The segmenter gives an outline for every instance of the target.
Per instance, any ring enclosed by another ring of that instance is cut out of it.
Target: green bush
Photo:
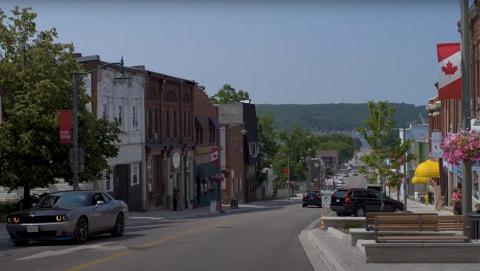
[[[6,218],[6,216],[10,213],[15,211],[16,209],[16,202],[12,201],[8,201],[6,202],[0,202],[0,222],[5,222]]]

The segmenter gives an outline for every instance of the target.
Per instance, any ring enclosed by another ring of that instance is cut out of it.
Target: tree
[[[262,182],[266,180],[266,176],[263,171],[266,168],[271,168],[273,165],[274,159],[278,151],[278,134],[277,130],[273,126],[273,118],[271,114],[267,114],[258,118],[258,126],[259,138],[261,147],[258,159],[259,161],[257,169],[258,182]]]
[[[81,69],[73,54],[73,44],[62,44],[57,42],[57,33],[55,29],[40,31],[36,29],[35,19],[37,15],[31,9],[15,7],[8,18],[0,8],[0,85],[5,91],[3,101],[4,121],[0,129],[0,185],[14,189],[20,186],[24,186],[24,198],[28,199],[30,188],[47,186],[55,182],[55,178],[62,178],[70,182],[72,178],[69,160],[69,145],[60,145],[59,140],[58,110],[71,108],[72,73]],[[80,145],[85,151],[85,171],[81,176],[81,181],[92,181],[101,170],[107,167],[106,158],[117,156],[120,130],[117,124],[111,123],[104,119],[97,120],[93,114],[87,111],[86,107],[89,97],[82,90],[79,99],[79,131]]]
[[[210,97],[210,101],[215,104],[226,104],[235,102],[239,102],[243,100],[248,100],[249,98],[249,93],[246,91],[240,90],[238,91],[233,87],[229,84],[225,84],[214,96]]]
[[[410,147],[411,141],[401,142],[399,138],[392,140],[391,136],[394,131],[394,127],[395,123],[393,119],[395,109],[389,105],[385,100],[377,103],[370,101],[367,104],[369,116],[365,123],[366,127],[362,127],[358,128],[358,132],[366,139],[371,148],[371,152],[361,157],[361,159],[373,172],[376,177],[380,179],[380,183],[382,188],[381,199],[381,210],[383,210],[384,203],[383,199],[384,183],[385,179],[389,179],[398,186],[399,180],[404,176],[398,170],[400,165],[404,162],[415,158],[412,156],[405,157],[405,154]]]
[[[306,158],[311,157],[315,154],[315,140],[313,134],[298,124],[296,124],[289,130],[280,132],[279,135],[280,146],[277,154],[274,159],[274,170],[279,178],[280,181],[284,181],[288,178],[283,174],[282,169],[289,166],[290,181],[305,181],[307,174],[306,170],[307,168]]]

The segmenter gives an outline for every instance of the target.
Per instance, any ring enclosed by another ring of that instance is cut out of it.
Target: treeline
[[[256,109],[259,116],[269,113],[272,115],[275,121],[274,126],[280,129],[288,129],[297,123],[308,130],[323,132],[342,131],[353,131],[358,127],[363,125],[363,122],[369,117],[366,103],[351,104],[341,103],[339,104],[312,104],[308,105],[292,104],[257,104]],[[390,103],[389,105],[396,110],[394,118],[397,127],[404,127],[412,123],[418,123],[427,118],[427,114],[425,106],[417,106],[412,104],[398,103]]]

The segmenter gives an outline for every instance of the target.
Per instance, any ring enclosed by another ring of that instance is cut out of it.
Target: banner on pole
[[[70,110],[61,110],[59,113],[59,133],[60,143],[63,144],[72,144],[73,142],[72,121],[72,111]]]
[[[437,159],[441,158],[443,155],[443,151],[441,148],[441,140],[442,140],[441,136],[441,132],[432,132],[431,137],[431,154],[432,158]]]

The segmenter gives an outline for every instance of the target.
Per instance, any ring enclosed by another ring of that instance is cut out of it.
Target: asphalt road
[[[342,188],[350,189],[351,188],[366,188],[367,182],[367,180],[363,175],[359,174],[356,176],[350,173],[349,176],[350,177],[342,177],[340,178],[344,181],[344,185],[343,183]],[[330,179],[327,183],[331,184],[332,180]],[[339,178],[335,178],[335,181],[339,180],[337,179]]]
[[[181,220],[147,220],[128,227],[124,236],[119,238],[111,238],[107,235],[94,238],[83,245],[74,245],[67,242],[35,243],[27,247],[15,247],[6,241],[0,238],[0,262],[1,270],[160,270],[264,270],[313,270],[298,239],[300,231],[320,216],[322,208],[302,208],[299,200],[288,202],[275,201],[245,213],[239,213],[221,216]]]

